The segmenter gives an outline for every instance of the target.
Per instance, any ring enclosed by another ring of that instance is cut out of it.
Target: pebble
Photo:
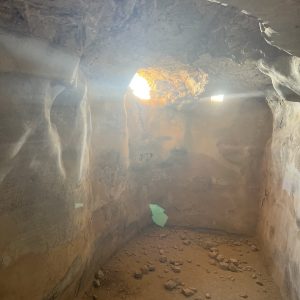
[[[229,261],[233,264],[237,266],[238,266],[238,260],[233,258],[230,258]]]
[[[150,272],[154,272],[156,269],[154,265],[148,265],[148,269]]]
[[[180,273],[181,272],[181,268],[178,266],[172,266],[172,269],[174,273]]]
[[[217,243],[212,241],[205,241],[201,243],[202,247],[205,249],[209,249],[217,246]]]
[[[182,294],[186,296],[187,297],[193,296],[195,293],[195,291],[189,288],[183,288],[182,290]]]
[[[208,256],[213,259],[217,257],[218,255],[218,253],[216,252],[209,252]]]
[[[164,255],[164,253],[165,253],[163,249],[160,249],[159,251],[160,255]]]
[[[232,272],[237,272],[238,270],[237,266],[232,263],[230,263],[228,267],[228,270]]]
[[[159,259],[160,262],[162,263],[166,263],[167,261],[167,257],[165,256],[161,256]]]
[[[247,266],[243,268],[245,269],[243,270],[248,271],[253,271],[253,268],[251,266]]]
[[[164,285],[165,289],[170,290],[172,290],[178,286],[178,282],[175,281],[171,279],[167,281]]]
[[[206,299],[211,299],[211,295],[208,293],[206,293],[205,296]]]
[[[211,252],[219,252],[218,248],[214,247],[213,247],[209,249]]]
[[[138,271],[134,272],[134,275],[133,275],[135,279],[142,279],[143,275],[144,274],[140,271]]]
[[[229,264],[224,262],[220,262],[219,265],[222,270],[228,270],[229,266]]]
[[[184,239],[183,244],[187,246],[191,244],[191,241],[189,240],[185,240]]]
[[[218,256],[217,254],[216,260],[220,262],[224,261],[225,257],[224,256],[219,254]]]

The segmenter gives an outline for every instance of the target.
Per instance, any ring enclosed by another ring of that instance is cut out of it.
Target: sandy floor
[[[190,230],[172,229],[162,229],[152,228],[131,241],[109,261],[102,268],[103,273],[99,272],[98,278],[85,293],[84,299],[97,299],[106,300],[115,299],[172,300],[189,298],[193,300],[208,299],[229,300],[242,299],[265,300],[281,300],[278,289],[272,281],[267,272],[261,257],[261,253],[255,241],[235,236],[199,232]]]

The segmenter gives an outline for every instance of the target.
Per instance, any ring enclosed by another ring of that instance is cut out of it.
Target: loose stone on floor
[[[282,300],[278,289],[273,282],[264,264],[259,246],[255,240],[239,236],[224,234],[218,234],[198,231],[173,228],[162,229],[151,228],[132,240],[103,266],[97,270],[92,283],[81,299],[130,300],[155,300],[159,299],[170,300],[184,299],[201,300],[209,299],[224,300],[252,299],[257,300]]]

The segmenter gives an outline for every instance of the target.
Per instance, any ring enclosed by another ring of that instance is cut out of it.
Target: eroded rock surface
[[[276,68],[276,64],[291,67],[290,60],[298,61],[266,43],[258,20],[233,7],[205,1],[149,1],[137,0],[75,1],[5,0],[0,2],[0,92],[1,98],[0,145],[1,149],[0,166],[0,298],[5,300],[26,299],[73,299],[93,274],[91,266],[104,261],[122,244],[150,222],[147,204],[154,201],[167,206],[171,224],[206,227],[237,232],[249,232],[254,231],[258,213],[259,165],[266,140],[269,136],[271,119],[267,107],[261,100],[265,91],[270,88],[270,82],[254,68],[257,58],[265,58],[264,72],[269,76]],[[199,105],[199,99],[182,99],[179,106],[150,109],[141,108],[134,100],[124,101],[123,97],[129,82],[137,69],[161,63],[167,56],[179,62],[201,68],[210,75],[206,97],[214,92],[214,86],[221,85],[229,93],[238,95],[228,107],[219,108],[204,104]],[[284,188],[289,194],[285,209],[281,210],[270,204],[270,210],[264,210],[264,231],[279,232],[278,222],[272,227],[268,220],[275,220],[268,211],[280,216],[294,229],[294,236],[288,238],[291,246],[270,240],[276,252],[273,256],[285,253],[277,262],[276,270],[286,263],[285,279],[293,299],[297,299],[297,280],[299,263],[295,252],[285,250],[297,245],[297,200],[290,195],[296,189],[289,179]],[[278,151],[284,141],[291,139],[291,148],[271,172],[283,179],[283,166],[288,160],[293,180],[297,178],[296,147],[297,135],[288,136],[290,128],[296,133],[297,106],[279,102],[271,105],[275,116],[275,139],[272,151]],[[277,92],[295,98],[289,91],[299,92],[295,79],[288,70],[280,69],[282,76],[271,77]],[[283,133],[276,128],[290,117],[291,122]],[[274,190],[274,199],[281,193],[270,183],[267,189]],[[283,276],[278,276],[278,283],[284,284]],[[278,234],[278,239],[284,240],[285,234]],[[286,217],[289,211],[294,212],[291,217]]]
[[[127,111],[129,138],[129,154],[130,164],[139,179],[143,178],[144,188],[148,191],[140,197],[147,197],[149,202],[159,203],[165,208],[169,217],[168,224],[194,227],[207,227],[239,233],[251,233],[255,232],[258,215],[258,201],[260,189],[260,166],[266,143],[271,134],[271,116],[268,108],[263,101],[255,100],[229,99],[224,106],[213,105],[208,101],[199,104],[191,111],[179,111],[174,108],[157,108],[138,103],[133,99],[127,99]]]
[[[261,199],[261,212],[259,228],[259,233],[261,237],[265,248],[267,252],[266,256],[272,268],[272,272],[282,291],[288,299],[298,300],[300,296],[299,284],[300,268],[299,249],[300,245],[299,234],[299,175],[298,150],[299,140],[298,136],[299,118],[299,85],[300,81],[299,64],[299,57],[291,56],[287,57],[282,57],[272,62],[261,61],[260,65],[260,69],[271,78],[275,91],[269,94],[267,98],[268,102],[273,114],[273,130],[272,139],[269,144],[264,165],[265,181],[263,192]]]
[[[299,227],[300,223],[299,196],[299,157],[298,152],[299,144],[298,123],[300,104],[289,102],[280,102],[277,96],[272,95],[273,100],[270,99],[270,103],[274,116],[274,124],[273,137],[267,153],[267,159],[265,163],[266,171],[265,176],[266,180],[266,184],[261,201],[262,212],[260,220],[260,232],[264,245],[268,252],[269,261],[273,267],[272,271],[276,279],[289,299],[299,300],[300,291],[299,289],[300,263],[299,254],[300,248]]]

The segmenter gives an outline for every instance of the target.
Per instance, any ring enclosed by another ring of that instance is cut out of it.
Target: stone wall
[[[51,299],[52,294],[59,294],[72,283],[71,279],[81,273],[84,258],[89,252],[89,247],[84,238],[88,214],[89,185],[87,179],[88,157],[87,148],[88,116],[86,96],[83,88],[68,88],[49,79],[26,74],[18,74],[13,73],[1,73],[0,78],[1,110],[1,202],[0,211],[1,235],[0,250],[1,256],[0,279],[0,298],[5,299],[41,299],[42,294],[45,299]]]
[[[144,197],[148,197],[148,202],[158,203],[164,207],[169,217],[168,224],[198,228],[207,228],[245,234],[253,234],[256,229],[258,214],[258,206],[261,178],[261,164],[266,142],[270,138],[272,124],[270,111],[264,100],[252,99],[233,99],[227,98],[224,103],[212,103],[208,100],[199,103],[191,110],[178,110],[174,107],[153,107],[128,98],[127,105],[127,113],[129,133],[129,147],[130,167],[138,174],[138,178],[143,178],[148,192]]]
[[[263,71],[271,77],[275,88],[277,92],[269,95],[268,100],[270,106],[273,114],[273,131],[272,140],[269,145],[264,166],[266,180],[261,202],[261,213],[259,227],[259,233],[266,252],[266,258],[271,268],[271,272],[286,298],[284,299],[296,300],[300,300],[300,289],[299,285],[300,277],[300,237],[299,233],[300,225],[300,181],[299,148],[300,138],[299,131],[300,103],[300,97],[295,93],[299,87],[299,58],[290,56],[275,62],[270,65],[264,63],[262,66]],[[283,99],[287,99],[294,102],[288,102]]]
[[[266,252],[266,256],[272,268],[272,273],[287,298],[285,299],[300,300],[299,282],[300,278],[300,260],[299,256],[300,248],[300,238],[299,234],[300,222],[300,188],[299,184],[300,180],[299,159],[299,123],[300,103],[280,103],[276,102],[271,104],[272,110],[274,114],[274,130],[272,140],[267,154],[266,169],[266,184],[261,204],[262,210],[260,221],[260,233]]]
[[[67,299],[74,298],[96,267],[105,260],[128,239],[151,221],[146,203],[133,195],[138,185],[130,179],[131,175],[128,171],[127,137],[125,128],[123,98],[122,92],[117,98],[108,100],[102,97],[88,84],[78,68],[78,58],[67,52],[63,52],[37,40],[6,36],[2,36],[1,41],[5,41],[5,47],[1,47],[0,82],[0,104],[1,118],[0,135],[1,147],[0,170],[0,190],[1,194],[0,213],[0,298],[5,300],[26,299]],[[18,52],[22,44],[25,48],[24,52]]]
[[[214,58],[227,57],[239,63],[265,56],[273,58],[283,54],[265,42],[258,20],[232,7],[204,1],[88,1],[47,1],[29,0],[25,2],[3,0],[0,4],[0,27],[14,35],[0,34],[0,145],[1,149],[0,160],[0,298],[5,300],[24,299],[72,299],[84,284],[93,269],[115,251],[125,241],[150,222],[147,204],[155,201],[166,207],[172,225],[200,226],[237,232],[253,232],[257,215],[260,157],[270,130],[270,115],[265,105],[259,101],[233,103],[229,109],[202,105],[191,113],[168,109],[148,111],[131,102],[124,106],[123,93],[136,69],[170,56],[188,64],[194,63],[202,54],[210,52]],[[266,248],[274,262],[274,272],[280,285],[296,300],[298,295],[299,261],[295,250],[299,249],[297,194],[297,134],[288,135],[289,130],[297,131],[297,104],[272,104],[274,115],[274,141],[265,167],[270,178],[267,182],[260,229],[261,236],[267,241]],[[286,63],[282,60],[275,63],[285,66],[279,76],[270,76],[278,93],[294,100],[293,92],[299,87],[295,78],[297,64]],[[86,74],[104,87],[98,91],[90,87],[90,81],[86,82]],[[281,7],[277,6],[273,15],[277,20]],[[284,131],[279,130],[277,124],[287,127]],[[266,69],[273,74],[274,70],[269,65]],[[282,119],[292,119],[284,125]]]
[[[123,99],[124,89],[103,90],[99,84],[93,85],[79,72],[77,56],[52,47],[40,41],[4,35],[1,40],[6,41],[1,49],[0,93],[1,97],[1,199],[0,214],[1,230],[0,253],[1,257],[0,280],[0,296],[4,299],[41,299],[72,298],[86,282],[94,268],[103,262],[123,243],[151,222],[148,205],[152,201],[166,206],[170,219],[170,225],[197,226],[246,233],[253,232],[257,215],[257,203],[256,196],[259,185],[253,174],[270,129],[261,130],[261,121],[270,118],[266,105],[259,101],[237,101],[225,107],[214,107],[207,104],[201,105],[193,113],[166,108],[154,108],[150,114],[146,109],[141,115],[135,99],[127,102]],[[242,124],[249,129],[242,136],[240,128]],[[25,52],[17,51],[21,44],[27,48]],[[251,217],[245,219],[247,209],[251,210]],[[222,203],[222,212],[217,209]]]

